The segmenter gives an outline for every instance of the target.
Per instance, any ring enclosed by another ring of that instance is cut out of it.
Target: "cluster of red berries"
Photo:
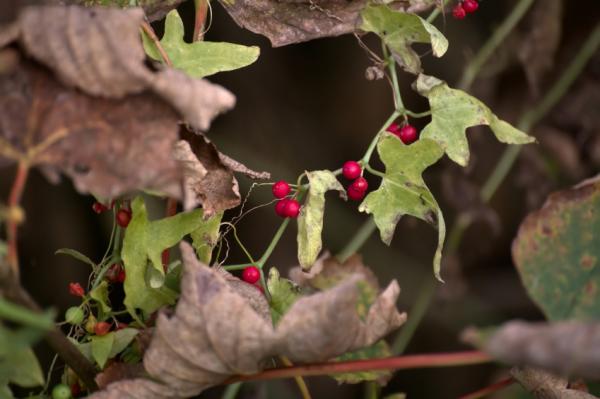
[[[282,180],[277,182],[272,186],[272,190],[273,196],[279,200],[275,206],[275,211],[278,216],[285,218],[297,218],[300,212],[301,207],[299,203],[296,199],[291,198],[287,198],[291,192],[291,188],[289,184]]]
[[[461,0],[453,9],[452,13],[454,18],[461,20],[465,18],[468,13],[474,13],[479,7],[478,0]]]
[[[123,267],[120,263],[115,263],[110,266],[107,271],[105,275],[106,278],[109,282],[114,283],[122,283],[125,281],[126,275],[125,271]]]
[[[117,212],[115,216],[116,221],[119,226],[123,228],[126,228],[131,220],[132,217],[132,213],[130,209],[125,208],[121,207]],[[92,206],[93,211],[100,214],[114,207],[115,201],[112,201],[109,207],[108,206],[99,202],[95,202]]]
[[[342,173],[345,178],[349,180],[353,180],[351,184],[348,186],[347,191],[348,197],[352,200],[358,201],[365,197],[368,187],[368,183],[364,177],[362,177],[362,167],[358,162],[354,161],[346,161],[342,168]]]
[[[404,144],[409,145],[416,141],[419,136],[417,129],[413,126],[407,123],[403,124],[402,126],[394,122],[389,125],[386,131],[393,134],[399,138]]]

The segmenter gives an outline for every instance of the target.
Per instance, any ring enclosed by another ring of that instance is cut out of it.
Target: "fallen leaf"
[[[377,146],[380,157],[386,167],[386,171],[379,188],[368,194],[364,201],[358,206],[360,211],[372,214],[380,233],[381,240],[387,245],[391,243],[397,223],[403,215],[410,215],[426,221],[436,227],[438,231],[438,244],[435,254],[433,264],[435,276],[441,280],[440,271],[441,253],[445,237],[445,224],[441,210],[435,199],[423,180],[422,175],[425,169],[438,161],[443,156],[443,149],[434,140],[423,138],[408,146],[395,136],[387,133],[382,136]]]
[[[229,91],[208,81],[193,79],[179,71],[167,68],[156,71],[149,69],[145,62],[145,55],[138,30],[144,15],[142,9],[134,8],[125,10],[99,7],[89,8],[74,6],[40,6],[24,8],[18,17],[19,43],[28,54],[52,70],[64,84],[76,87],[86,94],[116,99],[150,90],[157,94],[173,106],[190,124],[207,131],[213,118],[234,106],[235,98]]]
[[[255,62],[260,52],[259,48],[255,46],[250,47],[226,42],[219,42],[197,41],[189,44],[184,41],[184,26],[177,10],[168,13],[165,24],[165,33],[160,41],[161,45],[175,68],[185,71],[191,77],[200,78],[212,75],[219,72],[235,70],[249,65]],[[144,33],[143,38],[145,53],[155,60],[161,61],[162,57],[155,43]]]
[[[372,344],[404,322],[405,316],[398,313],[394,305],[400,290],[395,280],[377,297],[363,322],[356,312],[357,284],[362,280],[360,276],[354,275],[329,290],[299,299],[294,302],[276,327],[253,309],[249,303],[232,288],[222,272],[200,264],[189,244],[181,243],[181,250],[184,262],[184,275],[182,279],[182,294],[173,315],[159,314],[152,342],[144,357],[145,370],[156,382],[141,380],[120,381],[109,385],[106,391],[91,395],[93,399],[103,398],[130,397],[158,398],[169,397],[191,397],[211,386],[221,383],[234,374],[250,374],[260,372],[273,356],[285,356],[293,362],[309,362],[322,361]]]
[[[512,321],[505,324],[484,338],[482,348],[495,358],[510,365],[527,366],[544,369],[562,376],[575,378],[579,377],[595,380],[600,378],[600,353],[597,349],[600,344],[600,325],[596,322],[579,322],[573,321],[549,323],[530,323],[519,321]]]
[[[595,399],[596,397],[588,393],[568,388],[569,381],[565,379],[542,370],[530,368],[522,368],[516,367],[511,370],[511,375],[529,392],[537,399]]]
[[[219,0],[238,25],[253,32],[266,36],[271,42],[274,47],[312,40],[318,38],[336,36],[354,32],[360,24],[360,13],[367,4],[367,0],[356,0],[345,2],[333,0],[284,1],[266,0]],[[407,12],[415,13],[427,10],[435,5],[435,0],[403,0],[394,2],[390,5],[395,9]]]
[[[309,269],[316,260],[322,248],[322,234],[325,205],[325,192],[332,190],[337,190],[342,198],[346,199],[346,192],[344,188],[331,171],[327,170],[305,172],[309,182],[309,187],[306,201],[303,205],[298,220],[298,232],[297,236],[298,250],[298,260],[303,269]]]
[[[460,90],[450,88],[446,83],[434,77],[420,74],[416,82],[416,89],[422,95],[428,98],[432,115],[432,121],[421,131],[421,137],[433,139],[443,147],[450,159],[462,166],[466,166],[469,161],[469,147],[466,135],[466,128],[481,125],[489,125],[496,138],[501,142],[509,144],[524,144],[534,142],[534,138],[515,128],[508,123],[498,118],[487,106],[477,99]]]
[[[422,71],[419,54],[410,47],[412,43],[430,43],[433,55],[438,58],[444,55],[448,47],[448,41],[436,27],[415,14],[396,11],[385,5],[368,5],[361,13],[362,19],[361,30],[377,34],[390,49],[394,57],[407,72],[418,74]]]
[[[600,179],[596,178],[584,182],[570,189],[555,193],[548,198],[542,209],[529,215],[521,225],[512,247],[513,259],[528,294],[541,309],[549,320],[564,320],[568,319],[589,320],[598,320],[600,316],[600,270],[599,266],[600,250],[598,230],[600,223],[600,215],[598,211],[600,204]]]

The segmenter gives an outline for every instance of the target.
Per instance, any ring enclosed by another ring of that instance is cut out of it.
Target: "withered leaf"
[[[212,269],[200,263],[189,245],[182,242],[181,247],[184,264],[184,275],[182,279],[182,295],[172,316],[160,313],[152,342],[144,357],[144,366],[150,377],[170,388],[171,395],[177,397],[189,397],[197,394],[207,387],[218,384],[235,374],[251,374],[261,371],[272,356],[286,356],[293,362],[306,362],[323,361],[351,350],[370,345],[392,330],[400,326],[404,320],[394,305],[400,289],[394,280],[376,300],[369,310],[365,321],[361,320],[356,311],[360,276],[354,275],[332,288],[317,294],[298,299],[284,316],[276,328],[250,305],[247,299],[237,293],[220,270]],[[117,392],[125,397],[147,397],[138,394],[135,380],[117,382],[108,386],[107,392]],[[144,395],[150,389],[156,392],[156,387],[143,380]],[[91,398],[117,398],[106,393],[98,393]],[[124,383],[130,391],[125,393]]]
[[[600,324],[596,322],[559,322],[550,324],[544,323],[529,323],[518,321],[512,321],[504,325],[485,342],[483,348],[496,358],[511,365],[528,366],[544,369],[563,376],[600,379]]]
[[[127,95],[140,93],[145,90],[151,90],[167,101],[191,124],[203,130],[208,129],[212,118],[234,106],[235,98],[228,90],[204,80],[192,79],[181,72],[170,68],[151,70],[145,63],[145,55],[138,29],[145,15],[141,9],[135,8],[122,10],[102,7],[86,8],[75,6],[39,6],[23,8],[18,19],[19,42],[26,52],[53,71],[64,84],[75,87],[90,95],[112,98],[122,98]]]
[[[542,370],[525,367],[525,368],[516,367],[511,370],[511,375],[528,391],[537,399],[595,399],[596,397],[586,392],[570,389],[568,380]]]
[[[269,0],[219,0],[238,25],[253,32],[266,36],[271,42],[274,47],[312,40],[318,38],[336,36],[353,32],[360,23],[360,12],[367,5],[367,0],[289,0],[285,1]],[[430,8],[436,3],[432,1],[399,0],[389,4],[392,8],[403,11],[416,13]]]

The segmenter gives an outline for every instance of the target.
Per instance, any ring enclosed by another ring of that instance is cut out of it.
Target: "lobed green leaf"
[[[296,300],[301,296],[300,289],[295,283],[290,280],[281,277],[277,269],[273,267],[269,271],[267,283],[268,290],[271,296],[270,307],[273,325],[276,325],[282,317]]]

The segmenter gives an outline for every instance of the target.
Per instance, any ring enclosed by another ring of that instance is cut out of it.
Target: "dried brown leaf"
[[[484,345],[484,349],[496,358],[509,364],[520,366],[530,366],[547,370],[562,376],[596,379],[600,378],[600,324],[596,323],[573,322],[543,323],[529,323],[517,321],[513,321],[502,326]]]
[[[525,367],[525,368],[516,367],[511,370],[511,375],[529,392],[537,399],[593,399],[597,397],[582,391],[567,388],[569,384],[568,380],[557,376],[542,370]]]
[[[220,0],[221,3],[237,23],[244,28],[267,37],[275,47],[312,40],[318,38],[336,36],[353,32],[360,23],[360,11],[367,5],[367,0],[290,0],[286,1],[268,0]],[[416,13],[430,8],[434,5],[433,1],[400,0],[392,3],[391,7],[399,10]]]
[[[24,50],[37,60],[51,69],[65,85],[74,86],[90,95],[112,98],[122,98],[127,95],[136,94],[148,89],[153,91],[170,103],[189,123],[203,130],[207,130],[213,118],[234,106],[235,98],[228,90],[204,80],[193,79],[179,71],[167,68],[156,71],[149,69],[145,63],[146,59],[138,29],[145,15],[141,9],[87,8],[75,6],[39,6],[24,8],[18,19],[19,41]]]
[[[351,350],[370,345],[401,324],[406,316],[398,313],[395,304],[399,291],[398,285],[394,280],[372,305],[364,323],[355,311],[358,295],[357,283],[363,279],[357,273],[331,289],[297,300],[283,317],[276,328],[239,291],[239,287],[232,285],[233,277],[218,269],[212,269],[200,263],[189,245],[182,242],[181,247],[184,264],[184,275],[182,279],[182,294],[173,315],[160,314],[152,342],[144,357],[144,366],[150,377],[169,386],[172,397],[192,397],[211,385],[219,384],[235,374],[252,374],[261,371],[273,356],[287,356],[292,362],[301,361],[309,362],[326,360]],[[129,389],[128,396],[138,393],[135,380],[110,384],[107,391],[122,393],[125,388]],[[142,380],[144,393],[159,391],[155,385]],[[91,398],[114,398],[100,393]],[[137,397],[146,397],[139,393]]]

